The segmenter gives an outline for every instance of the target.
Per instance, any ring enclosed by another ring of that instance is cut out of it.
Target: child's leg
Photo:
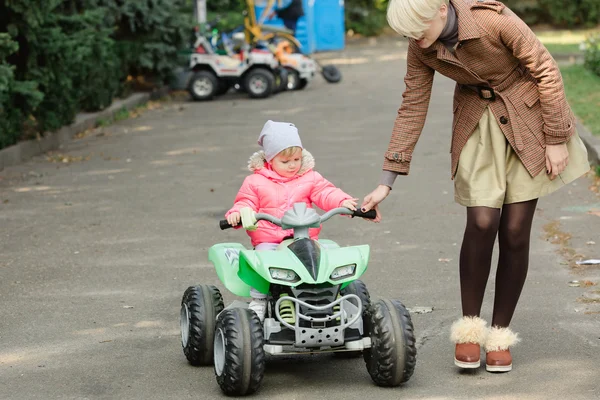
[[[504,205],[500,222],[499,235],[499,259],[496,277],[494,309],[493,313],[492,326],[508,327],[514,312],[527,276],[529,258],[530,236],[533,218],[536,209],[537,199],[529,201]]]
[[[467,222],[460,254],[460,281],[463,316],[479,316],[490,271],[492,254],[500,219],[500,209],[485,207],[467,207]]]
[[[256,251],[272,251],[276,250],[276,249],[279,244],[277,243],[261,243],[255,246],[255,248]]]
[[[252,299],[249,305],[249,309],[253,310],[258,316],[261,321],[263,321],[265,317],[267,304],[267,295],[258,291],[254,288],[250,288],[250,292]],[[278,245],[277,243],[259,243],[255,248],[255,250],[260,251],[271,251],[276,249]]]

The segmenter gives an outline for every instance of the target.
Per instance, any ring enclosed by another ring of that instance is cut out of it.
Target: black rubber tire
[[[341,291],[341,295],[353,294],[357,295],[361,300],[363,308],[363,314],[364,314],[371,302],[370,299],[370,295],[368,290],[365,284],[360,280],[355,280],[343,289]]]
[[[298,72],[292,68],[286,67],[286,69],[288,72],[288,77],[287,90],[293,91],[298,89],[298,87],[300,84],[300,78]]]
[[[410,315],[402,303],[396,300],[380,300],[371,304],[368,311],[369,316],[368,321],[372,345],[370,349],[365,349],[363,354],[367,369],[372,379],[378,386],[389,387],[398,386],[408,381],[414,372],[416,361],[416,349],[414,332]]]
[[[279,93],[287,90],[288,81],[288,77],[289,73],[287,69],[283,68],[281,68],[278,72],[279,83],[276,88],[275,93]]]
[[[197,101],[202,101],[211,100],[217,93],[221,85],[219,80],[213,72],[205,70],[201,70],[194,73],[188,84],[188,90],[193,99]],[[195,84],[198,80],[203,80],[213,88],[209,92],[205,93],[199,93],[193,89]]]
[[[217,322],[215,340],[217,340],[222,332],[224,343],[224,360],[222,371],[218,371],[217,363],[215,363],[215,373],[217,381],[221,389],[226,395],[237,396],[249,395],[257,391],[262,383],[265,367],[265,354],[263,348],[264,343],[263,334],[263,327],[257,315],[249,309],[233,308],[224,311],[219,317]]]
[[[308,80],[303,78],[299,80],[299,83],[296,89],[296,90],[300,90],[304,89],[307,85],[308,84]]]
[[[366,286],[361,280],[355,280],[339,292],[343,295],[352,294],[357,295],[361,300],[362,305],[363,331],[363,335],[368,336],[369,332],[367,331],[368,325],[366,322],[366,319],[368,315],[367,311],[370,304],[370,295]],[[341,358],[359,358],[363,353],[362,349],[359,351],[345,351],[333,352],[334,356]]]
[[[321,73],[323,77],[327,82],[332,83],[337,83],[341,81],[342,77],[341,73],[337,67],[333,65],[326,65],[328,66],[323,66],[322,69]]]
[[[191,365],[212,365],[213,361],[213,356],[214,334],[217,315],[223,310],[224,306],[222,296],[217,287],[206,285],[191,286],[184,293],[181,304],[182,313],[180,313],[180,318],[183,318],[183,310],[187,305],[188,315],[188,329],[187,344],[184,340],[183,324],[182,327],[182,346],[184,354]]]
[[[243,86],[245,90],[251,98],[266,98],[273,94],[275,87],[275,79],[274,75],[271,71],[264,68],[254,68],[248,72],[245,76],[243,80]],[[266,85],[266,89],[262,92],[256,92],[251,85],[252,80],[257,78],[262,78]]]

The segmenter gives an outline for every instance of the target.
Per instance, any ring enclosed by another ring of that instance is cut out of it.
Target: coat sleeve
[[[317,172],[313,170],[314,178],[314,183],[310,195],[310,201],[317,205],[320,209],[327,211],[341,206],[341,203],[345,200],[352,199],[352,197],[336,187],[330,182]]]
[[[411,39],[407,56],[407,72],[404,79],[405,85],[405,90],[403,94],[403,100],[396,117],[387,151],[384,156],[383,170],[392,171],[408,176],[413,152],[425,123],[430,100],[432,87],[435,71],[420,60],[416,54],[418,50],[416,45]]]
[[[247,176],[242,185],[235,198],[233,207],[224,215],[226,219],[231,213],[235,212],[239,212],[242,208],[246,207],[250,207],[253,211],[258,212],[260,203],[258,193],[255,186],[252,183],[252,176]]]
[[[515,13],[507,8],[497,17],[498,23],[494,24],[504,45],[511,50],[513,54],[537,81],[544,124],[543,129],[547,144],[559,144],[568,141],[575,130],[574,116],[569,106],[565,95],[561,73],[554,59],[532,31]]]

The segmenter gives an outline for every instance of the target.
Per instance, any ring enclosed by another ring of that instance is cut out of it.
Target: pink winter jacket
[[[245,207],[249,207],[258,213],[267,213],[280,218],[296,202],[305,202],[309,208],[313,203],[325,211],[340,207],[342,201],[353,198],[335,186],[314,170],[314,159],[308,151],[302,150],[302,166],[297,175],[288,179],[281,176],[271,169],[262,151],[256,153],[249,159],[248,168],[255,173],[246,177],[235,199],[233,207],[225,215],[226,219],[232,212],[238,212]],[[294,235],[292,230],[284,230],[266,221],[259,221],[257,230],[247,232],[251,239],[252,247],[262,243],[281,243],[285,237]],[[310,238],[317,239],[321,228],[309,228]],[[242,227],[240,223],[236,228]]]

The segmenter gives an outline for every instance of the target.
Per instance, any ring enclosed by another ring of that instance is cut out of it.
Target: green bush
[[[0,3],[0,32],[5,32],[0,38],[0,148],[45,131],[53,131],[72,122],[79,111],[98,111],[110,105],[114,97],[127,91],[129,82],[150,82],[150,87],[166,83],[179,61],[178,53],[189,46],[190,33],[193,25],[193,2],[188,0],[12,0]]]
[[[592,27],[597,26],[600,22],[600,1],[596,0],[572,0],[568,1],[562,0],[538,0],[539,5],[542,10],[549,18],[549,22],[555,26],[574,27],[579,26]]]
[[[600,77],[600,34],[591,37],[586,40],[585,47],[585,67]]]
[[[544,11],[537,0],[507,0],[503,2],[507,6],[519,16],[526,24],[531,25],[538,24],[544,20]]]
[[[119,11],[118,29],[114,37],[117,42],[119,57],[123,61],[122,68],[127,74],[135,76],[142,75],[153,82],[160,83],[166,82],[177,65],[178,53],[181,49],[189,46],[190,34],[194,23],[193,14],[188,12],[189,6],[187,0],[146,0],[142,2],[133,0],[124,1]]]
[[[351,30],[358,34],[365,36],[373,36],[379,34],[388,26],[386,18],[387,0],[347,0],[345,3],[345,18],[346,30]]]

